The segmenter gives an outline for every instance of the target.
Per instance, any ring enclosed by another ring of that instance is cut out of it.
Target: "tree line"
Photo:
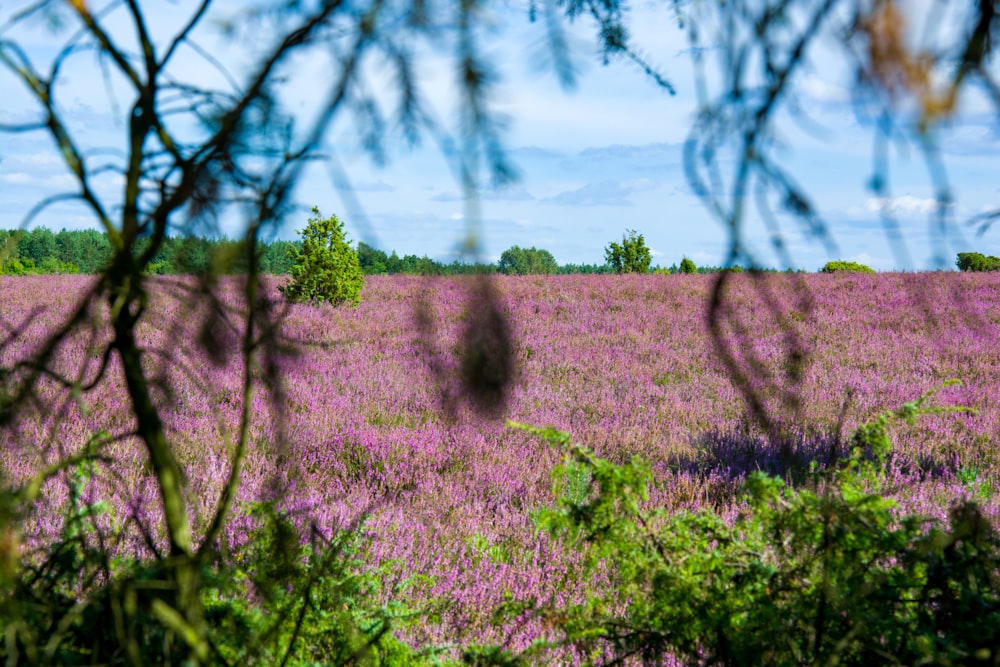
[[[113,256],[113,246],[106,234],[93,229],[52,231],[44,226],[28,230],[0,230],[0,274],[7,275],[99,273],[107,267]],[[364,275],[394,274],[439,276],[485,274],[527,275],[534,274],[601,274],[625,272],[611,263],[558,264],[550,252],[542,249],[513,246],[504,252],[498,262],[445,262],[413,254],[399,255],[395,250],[388,253],[363,242],[357,242],[356,253]],[[147,269],[148,274],[163,275],[219,273],[242,274],[247,272],[247,260],[240,241],[194,236],[166,236],[157,248]],[[264,274],[287,275],[293,271],[297,251],[302,249],[302,240],[258,242],[258,270]],[[142,254],[148,248],[149,240],[139,239],[135,252]],[[700,272],[719,271],[719,267],[701,267]],[[675,265],[665,271],[679,272]]]
[[[527,275],[609,274],[616,273],[707,274],[725,271],[742,272],[744,267],[698,266],[687,256],[669,266],[651,266],[651,254],[642,235],[630,229],[619,242],[613,241],[605,248],[605,263],[558,263],[549,250],[514,245],[503,252],[498,262],[445,262],[413,254],[399,255],[394,251],[388,253],[363,242],[356,243],[356,252],[362,272],[366,275],[396,274],[445,276],[482,274]],[[96,274],[106,268],[113,255],[113,248],[106,234],[93,229],[52,231],[44,226],[28,230],[0,230],[0,275],[61,274]],[[167,236],[156,250],[147,272],[156,275],[203,274],[210,272],[240,274],[247,272],[247,262],[239,241],[193,236]],[[302,241],[275,240],[258,244],[259,270],[266,275],[289,275],[295,264],[295,252],[302,247]],[[973,252],[958,253],[956,265],[961,271],[988,271],[1000,269],[1000,259]],[[849,271],[872,272],[869,267],[853,262],[831,261],[820,272]],[[139,239],[136,250],[143,253],[150,241]]]

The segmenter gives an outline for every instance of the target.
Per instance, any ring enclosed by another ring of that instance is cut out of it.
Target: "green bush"
[[[391,630],[415,615],[395,602],[383,607],[375,601],[388,572],[362,566],[358,556],[362,546],[361,529],[338,532],[328,539],[312,529],[306,541],[291,517],[266,504],[259,504],[251,509],[259,527],[236,563],[216,572],[206,592],[206,620],[211,624],[215,645],[228,664],[251,664],[326,665],[417,666],[431,661],[397,638]]]
[[[552,254],[547,250],[534,248],[522,248],[515,245],[503,252],[498,263],[498,271],[503,274],[510,275],[532,275],[539,274],[552,275],[558,271],[558,265]]]
[[[345,303],[359,304],[364,279],[357,252],[347,243],[342,222],[335,216],[323,218],[318,208],[314,207],[306,228],[300,232],[302,236],[301,248],[293,246],[288,248],[294,264],[291,270],[291,281],[280,289],[288,299],[298,302],[329,303],[335,306]]]
[[[634,230],[628,230],[622,239],[622,243],[612,242],[605,249],[606,260],[609,266],[617,273],[649,273],[652,258],[650,249],[646,245],[643,235]]]
[[[224,555],[206,558],[201,573],[204,621],[211,648],[204,664],[310,666],[320,664],[348,664],[378,667],[442,664],[396,638],[392,630],[411,622],[416,614],[397,603],[378,603],[382,582],[391,578],[386,570],[362,567],[358,556],[364,546],[361,528],[337,532],[328,539],[314,529],[297,527],[295,518],[275,509],[271,504],[259,503],[247,508],[256,527],[246,545]],[[0,661],[8,665],[179,665],[186,648],[164,600],[171,584],[164,562],[109,555],[109,538],[100,521],[113,511],[109,501],[84,500],[91,479],[100,472],[99,460],[86,453],[76,465],[65,467],[69,496],[59,538],[28,559],[4,558],[0,565],[0,622],[6,630],[0,642]],[[11,540],[10,511],[38,489],[0,492],[0,537]],[[90,450],[95,453],[108,439],[103,433],[91,441]]]
[[[996,271],[1000,270],[1000,257],[992,256],[986,256],[980,253],[973,252],[958,253],[956,264],[961,271],[976,272]]]
[[[696,265],[690,258],[684,257],[681,262],[679,266],[679,272],[686,274],[696,274],[698,270]]]
[[[860,273],[867,273],[872,274],[876,273],[874,269],[858,262],[838,260],[827,262],[819,271],[823,273],[847,272]]]
[[[884,469],[890,446],[889,429],[897,421],[911,422],[919,415],[953,410],[924,407],[924,397],[860,427],[852,439],[850,455],[826,471],[811,471],[811,483],[792,489],[781,479],[757,472],[748,478],[745,499],[749,509],[732,521],[709,509],[674,514],[649,507],[650,466],[642,461],[617,466],[570,442],[565,433],[516,425],[542,436],[565,451],[567,463],[554,472],[555,506],[535,513],[539,528],[579,550],[590,573],[605,583],[584,600],[557,606],[531,608],[534,613],[561,619],[562,644],[584,655],[600,655],[608,662],[633,660],[656,665],[672,654],[683,664],[737,665],[995,664],[1000,660],[1000,538],[976,504],[967,501],[953,507],[948,527],[922,517],[901,515],[882,491],[891,481]],[[569,478],[590,481],[586,491],[566,486]],[[510,612],[525,613],[529,605]]]
[[[34,261],[30,259],[25,259],[22,261],[19,257],[14,257],[9,259],[4,263],[0,272],[4,275],[10,275],[14,276],[27,275],[36,272]]]
[[[61,261],[56,257],[52,256],[48,256],[42,260],[38,267],[38,272],[42,274],[77,274],[81,272],[78,267],[72,263]]]

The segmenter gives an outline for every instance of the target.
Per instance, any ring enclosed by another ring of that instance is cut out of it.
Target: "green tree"
[[[1000,270],[1000,257],[992,256],[987,256],[977,252],[962,252],[957,255],[956,265],[962,271],[972,272],[995,271]]]
[[[547,250],[534,248],[521,248],[515,245],[503,252],[498,263],[498,269],[499,273],[510,275],[555,274],[558,270],[558,266],[552,254]]]
[[[113,250],[107,236],[94,229],[82,230],[70,230],[63,229],[55,235],[57,250],[57,258],[65,265],[73,265],[79,268],[80,273],[93,274],[99,272],[107,265],[111,258]]]
[[[648,273],[650,268],[652,258],[650,250],[645,243],[644,236],[635,230],[627,230],[627,233],[623,235],[622,242],[611,242],[605,251],[606,261],[616,273]]]
[[[292,256],[293,251],[296,246],[294,242],[275,240],[265,246],[261,253],[260,262],[260,271],[265,274],[278,275],[286,275],[290,273],[294,263]]]
[[[366,275],[384,274],[389,273],[388,266],[389,257],[386,253],[363,242],[359,242],[357,246],[357,253],[362,271]]]
[[[28,259],[22,260],[16,256],[4,262],[0,268],[0,272],[4,275],[11,275],[15,276],[31,274],[35,272],[35,266],[33,260]]]
[[[680,273],[689,274],[695,274],[698,272],[698,268],[692,260],[686,257],[684,257],[681,262],[678,269]]]
[[[291,270],[291,282],[281,288],[287,299],[298,302],[328,302],[335,306],[347,302],[357,305],[360,301],[360,294],[364,284],[364,278],[357,253],[347,242],[342,222],[334,215],[324,219],[318,208],[314,207],[306,228],[302,232],[302,247],[293,249],[292,256],[295,263]]]
[[[23,234],[19,239],[17,253],[23,259],[31,259],[36,265],[40,265],[46,258],[57,256],[59,251],[55,236],[49,228],[39,227]]]
[[[423,257],[415,258],[413,264],[413,269],[412,274],[424,276],[438,276],[445,275],[444,267],[438,262],[424,255]]]
[[[847,272],[858,273],[876,273],[873,269],[863,264],[851,261],[845,261],[841,260],[828,262],[819,270],[823,273]]]
[[[607,274],[612,271],[608,264],[571,264],[561,265],[558,270],[559,275],[586,274],[584,275],[603,274]]]
[[[386,272],[390,274],[397,274],[403,272],[403,262],[396,252],[397,251],[393,251],[385,260]]]
[[[39,273],[44,274],[76,274],[81,272],[78,267],[71,263],[61,261],[57,256],[48,256],[40,262],[37,268]]]
[[[213,248],[216,244],[207,239],[194,236],[187,236],[175,241],[174,268],[175,272],[185,274],[205,274],[209,269],[213,253]]]

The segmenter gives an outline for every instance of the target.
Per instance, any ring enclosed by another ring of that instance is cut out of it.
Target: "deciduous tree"
[[[552,254],[548,250],[533,248],[522,248],[516,245],[503,252],[498,263],[498,271],[503,274],[512,275],[555,274],[558,270],[558,265]]]
[[[646,245],[644,235],[634,230],[628,230],[623,236],[621,243],[612,241],[605,250],[606,261],[616,273],[649,273],[652,258],[650,249]]]

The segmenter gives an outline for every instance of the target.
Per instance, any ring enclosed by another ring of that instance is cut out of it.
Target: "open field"
[[[471,280],[450,278],[370,277],[358,309],[294,306],[284,328],[288,337],[304,344],[297,354],[278,358],[286,396],[276,416],[262,391],[255,397],[256,422],[241,495],[242,503],[275,497],[325,530],[348,526],[367,513],[365,560],[388,572],[385,594],[434,605],[435,617],[407,630],[410,638],[439,644],[502,641],[487,615],[506,595],[521,599],[579,595],[588,585],[573,574],[574,556],[535,531],[530,512],[552,501],[550,472],[562,455],[535,438],[505,425],[505,419],[562,429],[614,462],[640,456],[651,462],[658,483],[649,502],[676,509],[708,506],[735,513],[734,496],[747,473],[758,468],[789,475],[780,444],[763,437],[715,349],[705,320],[712,276],[501,277],[494,281],[511,321],[518,372],[502,419],[483,419],[461,401],[448,411],[441,393],[457,394],[447,370],[454,368]],[[933,416],[896,432],[889,484],[903,509],[942,518],[955,500],[973,496],[993,519],[1000,516],[996,493],[1000,475],[996,452],[1000,431],[1000,274],[768,275],[765,280],[807,355],[798,379],[784,373],[787,336],[746,275],[734,276],[728,303],[752,338],[732,340],[739,356],[752,349],[764,362],[774,382],[753,381],[798,463],[824,463],[859,422],[957,378],[963,385],[941,390],[934,403],[966,405],[976,413]],[[162,411],[186,468],[188,486],[201,520],[214,504],[227,469],[227,438],[238,415],[240,370],[234,361],[189,354],[182,341],[196,339],[204,314],[169,294],[179,282],[164,280],[142,333],[150,350],[149,371],[162,380]],[[110,374],[80,401],[48,384],[43,403],[6,429],[0,459],[5,474],[18,480],[102,430],[118,435],[131,429],[122,382],[113,361]],[[9,327],[23,325],[0,351],[3,366],[23,358],[59,320],[92,278],[40,276],[0,279],[0,309]],[[104,467],[87,493],[113,501],[106,525],[127,535],[122,548],[143,551],[130,519],[148,522],[154,491],[141,448],[126,436],[107,445],[117,464]],[[35,545],[53,535],[52,510],[66,496],[65,486],[54,481],[28,527]],[[98,362],[89,351],[96,346],[82,334],[56,356],[67,371]],[[514,631],[510,645],[521,646],[546,629],[537,619]],[[237,549],[248,520],[238,515],[227,536]],[[787,414],[782,393],[799,397],[798,413]],[[793,286],[803,280],[812,295],[809,308]],[[416,327],[418,308],[430,315],[431,327]],[[237,345],[235,335],[216,332],[227,345]]]

